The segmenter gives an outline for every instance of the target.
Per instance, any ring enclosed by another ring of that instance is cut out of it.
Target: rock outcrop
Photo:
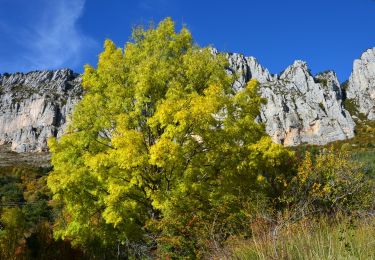
[[[25,74],[21,73],[9,74],[0,75],[0,144],[11,144],[11,150],[18,152],[28,152],[43,151],[47,150],[47,141],[50,136],[60,136],[63,132],[65,128],[67,119],[73,108],[82,95],[81,80],[80,75],[75,73],[68,69],[53,71],[38,71]]]
[[[272,138],[275,142],[283,144],[287,146],[293,146],[305,143],[322,145],[333,141],[351,138],[354,136],[354,132],[355,124],[350,115],[342,106],[342,100],[343,94],[335,72],[326,72],[313,77],[305,62],[297,61],[286,69],[280,76],[271,75],[268,71],[260,66],[254,58],[247,58],[237,54],[233,54],[229,56],[230,66],[232,71],[237,71],[239,78],[235,84],[235,88],[239,89],[244,86],[249,79],[256,78],[261,84],[260,91],[260,95],[268,100],[267,104],[262,106],[261,111],[261,121],[266,125],[266,131]]]
[[[226,55],[229,62],[229,66],[232,73],[237,73],[238,77],[233,86],[235,90],[241,89],[249,80],[253,78],[257,79],[259,83],[264,83],[276,80],[277,79],[277,75],[271,75],[269,71],[261,66],[257,60],[253,57],[246,57],[243,55],[235,53],[230,53]]]
[[[372,48],[363,53],[360,59],[355,60],[353,66],[353,71],[351,75],[348,83],[347,94],[347,98],[353,102],[357,109],[359,113],[363,114],[370,120],[375,120],[375,48]]]

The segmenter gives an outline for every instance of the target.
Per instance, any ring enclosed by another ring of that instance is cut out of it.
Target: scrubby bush
[[[340,212],[348,213],[352,211],[371,209],[374,205],[374,184],[372,179],[366,176],[364,165],[357,161],[353,160],[349,152],[344,149],[336,151],[332,148],[322,150],[318,155],[314,156],[307,152],[304,159],[300,165],[297,173],[288,184],[282,200],[286,203],[287,207],[291,208],[302,215],[319,213],[330,214]]]

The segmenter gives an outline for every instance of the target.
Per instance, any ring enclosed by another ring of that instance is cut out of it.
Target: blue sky
[[[230,1],[196,0],[43,0],[0,0],[0,73],[69,67],[80,73],[85,63],[95,65],[105,39],[110,38],[122,47],[129,39],[132,26],[139,24],[146,24],[150,21],[158,22],[168,16],[172,17],[180,28],[183,23],[190,29],[197,43],[202,46],[212,44],[221,51],[238,52],[255,57],[274,74],[283,70],[295,60],[300,59],[307,61],[313,73],[329,69],[335,70],[342,82],[348,78],[352,69],[352,63],[366,48],[375,47],[375,0],[317,0],[313,1],[297,0],[234,0]]]

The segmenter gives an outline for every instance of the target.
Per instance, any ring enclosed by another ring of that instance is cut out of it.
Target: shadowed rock
[[[54,71],[37,71],[24,74],[23,73],[7,74],[0,76],[0,144],[11,144],[11,150],[19,152],[30,152],[43,151],[47,150],[47,141],[50,136],[60,136],[64,131],[67,121],[68,116],[77,102],[81,98],[82,92],[80,75],[75,73],[68,69],[63,69]]]

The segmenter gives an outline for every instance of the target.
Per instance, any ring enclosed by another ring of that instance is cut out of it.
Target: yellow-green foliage
[[[363,164],[353,160],[349,152],[344,150],[342,151],[336,151],[332,148],[323,150],[315,156],[312,156],[309,151],[305,154],[305,158],[301,163],[296,176],[289,183],[285,193],[284,200],[285,202],[303,214],[316,211],[330,213],[340,211],[346,212],[359,209],[368,209],[373,207],[374,199],[374,190],[373,181],[364,174],[364,168]]]
[[[48,179],[48,184],[54,194],[54,200],[63,204],[61,217],[56,226],[55,233],[57,237],[68,238],[74,243],[84,245],[97,241],[104,247],[141,257],[157,248],[159,254],[178,257],[198,255],[203,251],[210,234],[206,228],[211,225],[211,229],[218,242],[224,241],[230,232],[239,232],[238,220],[243,218],[242,206],[250,201],[262,200],[266,196],[280,192],[281,173],[287,175],[291,165],[293,154],[279,145],[273,143],[265,134],[263,126],[254,122],[263,101],[257,94],[257,81],[250,81],[246,88],[235,94],[231,87],[234,78],[228,75],[225,70],[227,63],[223,55],[212,55],[210,48],[199,48],[193,41],[190,32],[185,28],[176,33],[172,19],[166,19],[155,28],[147,29],[135,28],[132,39],[123,50],[116,47],[110,40],[105,41],[104,52],[100,54],[97,69],[87,65],[82,79],[85,92],[83,100],[76,106],[68,132],[58,141],[53,139],[49,142],[54,169]]]

